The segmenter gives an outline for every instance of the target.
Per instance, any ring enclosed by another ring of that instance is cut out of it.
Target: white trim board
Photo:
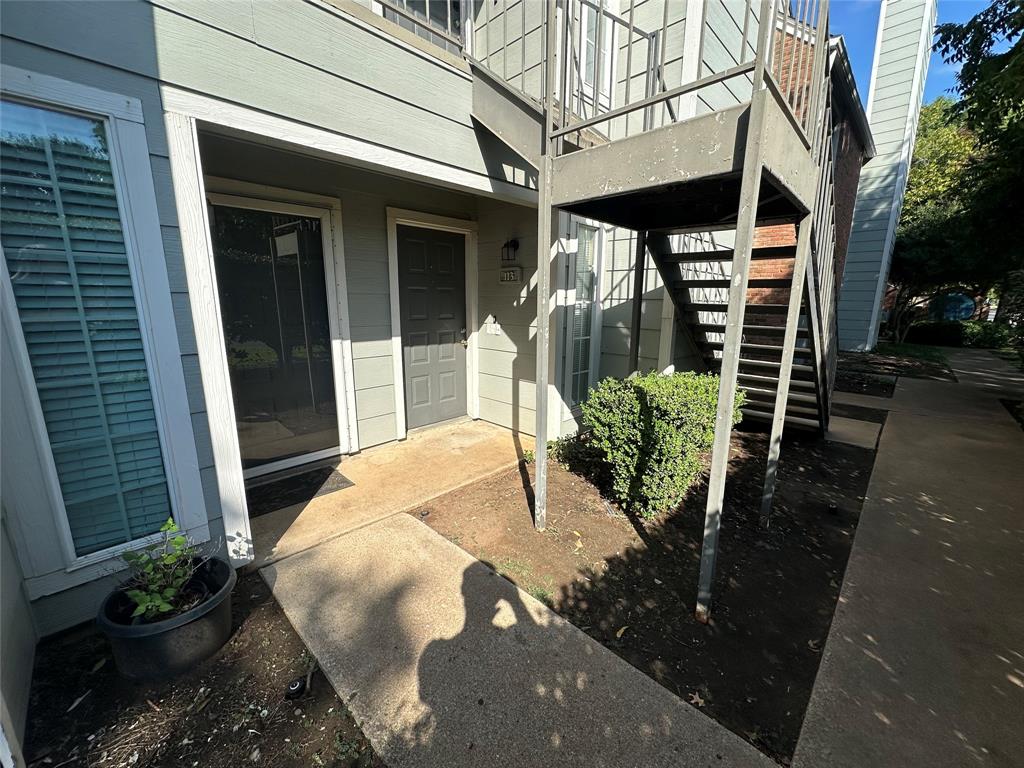
[[[537,191],[389,148],[337,133],[162,84],[160,90],[165,111],[186,115],[194,119],[297,146],[312,155],[437,186],[442,186],[477,195],[482,195],[521,205],[537,206]]]
[[[252,561],[254,555],[228,370],[226,352],[221,326],[221,318],[210,237],[206,196],[200,158],[195,120],[185,115],[167,112],[164,116],[172,178],[183,254],[202,382],[227,549],[232,565],[237,567]]]
[[[403,440],[407,436],[404,381],[404,358],[402,344],[398,265],[397,226],[402,225],[458,233],[465,236],[465,293],[467,332],[466,378],[467,386],[467,415],[474,419],[479,419],[478,373],[479,369],[478,306],[478,227],[476,221],[435,215],[412,210],[388,207],[386,211],[393,369],[395,400],[396,439]]]
[[[149,153],[140,100],[11,67],[2,67],[3,93],[38,105],[64,111],[79,111],[104,123],[107,132],[111,166],[150,385],[172,512],[180,527],[201,544],[209,539],[209,528],[174,316]],[[30,568],[26,575],[26,591],[31,599],[76,586],[125,567],[118,557],[122,552],[150,543],[156,534],[82,556],[76,554],[56,469],[6,263],[0,251],[0,293],[3,299],[5,324],[12,345],[22,393],[28,402],[38,464],[32,471],[42,470],[64,562],[63,570]],[[41,562],[31,550],[40,545],[23,530],[19,514],[12,514],[15,538],[22,550],[22,562],[33,566]]]

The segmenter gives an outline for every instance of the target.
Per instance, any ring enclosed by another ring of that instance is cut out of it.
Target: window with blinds
[[[575,300],[572,306],[571,341],[571,361],[570,398],[573,405],[579,404],[586,399],[590,384],[592,326],[595,303],[595,272],[597,237],[597,228],[581,224],[578,227],[578,246],[574,264],[574,274]]]
[[[104,120],[5,100],[0,101],[0,238],[75,549],[82,556],[155,533],[172,512],[139,318],[120,216]]]

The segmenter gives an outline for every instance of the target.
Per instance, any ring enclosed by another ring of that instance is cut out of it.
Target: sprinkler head
[[[287,687],[285,695],[286,699],[295,699],[301,696],[305,692],[306,686],[306,681],[305,677],[299,677],[290,681]]]

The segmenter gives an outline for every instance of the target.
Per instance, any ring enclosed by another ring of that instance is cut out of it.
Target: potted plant
[[[107,596],[100,609],[96,622],[110,640],[117,668],[127,677],[141,681],[170,677],[190,669],[216,652],[231,635],[231,593],[237,578],[230,564],[219,557],[202,554],[171,518],[161,527],[162,540],[142,550],[122,555],[131,570],[131,577]]]

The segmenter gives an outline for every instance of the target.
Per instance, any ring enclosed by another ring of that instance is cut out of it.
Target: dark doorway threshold
[[[352,482],[339,471],[340,458],[331,458],[255,478],[246,484],[246,495],[249,517],[253,518],[293,505],[307,503],[312,499],[353,486]]]

